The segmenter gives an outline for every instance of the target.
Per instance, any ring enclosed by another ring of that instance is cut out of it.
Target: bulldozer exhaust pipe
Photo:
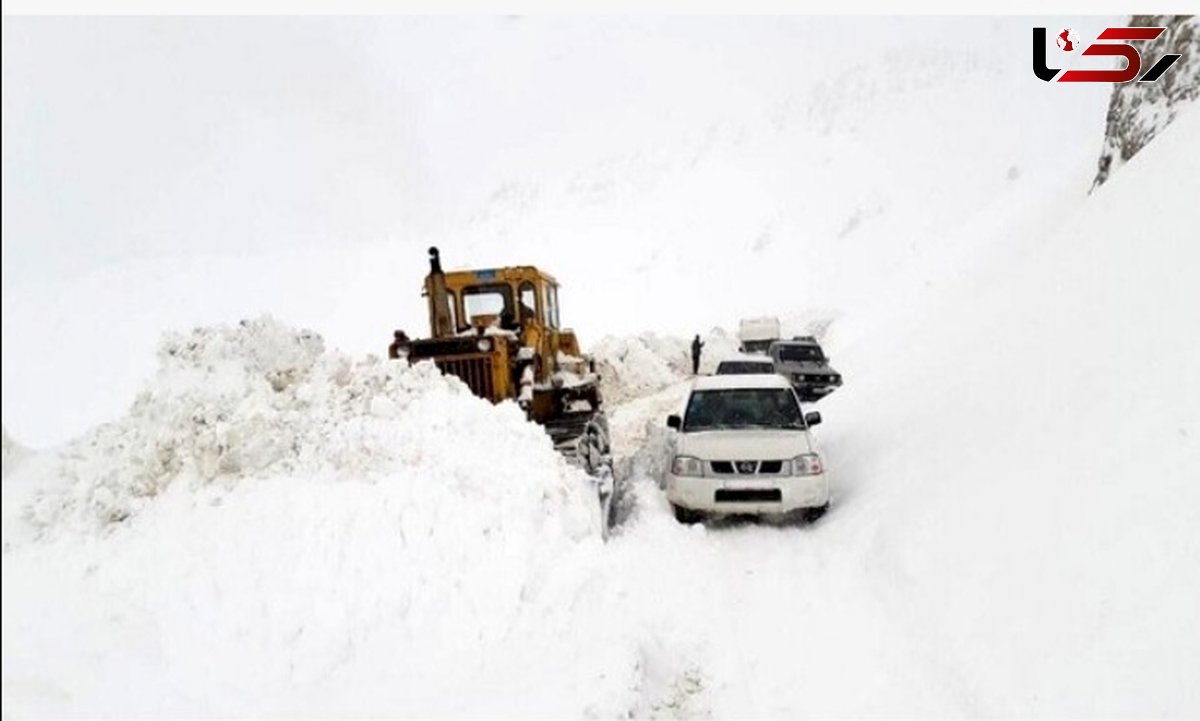
[[[428,251],[430,264],[430,273],[427,280],[430,306],[431,335],[435,338],[442,338],[452,336],[456,330],[452,327],[449,300],[446,287],[445,276],[440,261],[440,255],[437,247],[430,247]]]

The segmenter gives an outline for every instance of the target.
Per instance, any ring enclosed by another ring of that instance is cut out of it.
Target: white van
[[[765,353],[772,342],[781,339],[781,326],[778,318],[770,317],[742,319],[739,324],[739,334],[740,350],[745,353]]]

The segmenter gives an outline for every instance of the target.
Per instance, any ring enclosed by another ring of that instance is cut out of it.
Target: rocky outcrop
[[[1098,170],[1093,187],[1103,184],[1114,171],[1132,157],[1175,118],[1180,109],[1200,96],[1200,22],[1195,15],[1140,15],[1132,17],[1129,25],[1140,27],[1165,27],[1166,31],[1152,42],[1136,42],[1144,71],[1165,54],[1181,54],[1179,60],[1155,82],[1132,82],[1117,84],[1113,91],[1107,115],[1107,125],[1104,144],[1098,163]]]

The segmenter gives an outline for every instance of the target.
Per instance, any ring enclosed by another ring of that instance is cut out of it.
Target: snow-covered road
[[[865,513],[842,501],[854,497],[852,479],[837,481],[835,504],[829,515],[816,525],[728,518],[690,527],[676,523],[657,481],[667,455],[665,417],[679,410],[691,383],[685,381],[616,408],[611,420],[618,467],[628,474],[631,494],[629,517],[610,543],[604,571],[616,593],[610,600],[622,615],[637,614],[644,636],[636,640],[645,657],[639,711],[666,715],[776,717],[803,715],[885,715],[899,704],[919,715],[968,715],[978,711],[969,688],[940,658],[923,652],[889,595],[881,592],[880,566],[887,561]]]
[[[1199,387],[1182,369],[1200,366],[1200,346],[1188,329],[1200,326],[1200,305],[1188,300],[1199,247],[1182,228],[1183,188],[1170,181],[1196,160],[1200,117],[1193,111],[1067,218],[1045,221],[1056,233],[1029,233],[1026,225],[1009,228],[995,257],[975,275],[945,278],[943,288],[907,300],[903,308],[838,321],[834,354],[847,386],[818,404],[825,422],[814,430],[835,484],[830,514],[810,528],[738,522],[686,527],[675,523],[651,476],[663,461],[664,415],[677,409],[685,384],[627,404],[613,415],[618,451],[631,452],[636,502],[623,531],[609,544],[611,585],[628,590],[611,604],[639,617],[646,639],[658,639],[659,663],[676,670],[665,688],[695,687],[688,678],[707,679],[689,701],[720,716],[1181,716],[1200,710],[1200,693],[1190,676],[1200,656],[1200,504],[1197,490]]]
[[[320,717],[1188,717],[1200,716],[1200,483],[1200,357],[1194,181],[1200,162],[1200,114],[1192,107],[1090,197],[1079,186],[1021,181],[1021,173],[965,174],[986,186],[993,205],[942,203],[968,218],[927,214],[946,234],[908,255],[908,238],[890,245],[893,215],[879,221],[878,244],[843,257],[872,260],[871,273],[846,260],[825,282],[855,286],[838,314],[821,314],[844,386],[819,404],[824,420],[815,432],[833,481],[830,513],[813,526],[731,521],[689,526],[676,523],[654,478],[666,459],[664,420],[687,391],[675,368],[684,339],[664,343],[669,359],[629,339],[613,341],[606,368],[629,366],[629,393],[611,417],[618,463],[632,486],[618,534],[602,543],[593,487],[512,403],[488,404],[433,368],[327,351],[319,336],[264,318],[169,335],[161,344],[158,365],[126,412],[62,445],[36,451],[5,443],[3,486],[3,711],[5,718]],[[753,289],[764,261],[745,262],[735,283],[722,260],[696,257],[718,282]],[[765,238],[778,273],[822,260]],[[902,210],[923,216],[927,191],[949,178],[932,171]],[[708,289],[681,265],[672,269],[697,287],[654,289],[673,302]],[[931,107],[915,88],[896,85],[923,124]],[[880,162],[899,188],[911,163]],[[49,337],[62,348],[52,322],[21,338]],[[964,134],[961,148],[1000,152]],[[797,206],[797,229],[819,213]],[[760,145],[766,157],[778,154],[773,134]],[[906,145],[908,135],[888,132],[887,144]],[[77,298],[103,303],[86,283]],[[194,281],[210,291],[217,274]]]

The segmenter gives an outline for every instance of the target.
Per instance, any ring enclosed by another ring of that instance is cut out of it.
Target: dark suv
[[[770,347],[768,353],[774,363],[775,371],[789,379],[802,401],[815,401],[829,394],[842,385],[842,376],[831,367],[818,342],[811,336],[798,336],[790,340],[775,341]]]

